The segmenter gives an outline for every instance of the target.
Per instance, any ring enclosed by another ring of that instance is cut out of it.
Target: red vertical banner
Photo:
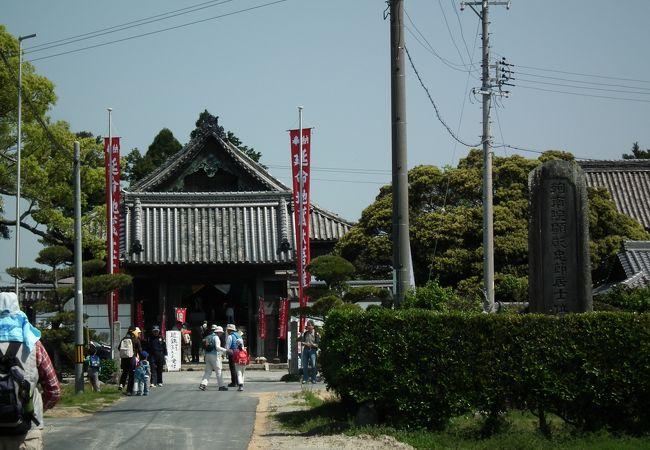
[[[175,310],[175,318],[176,322],[186,323],[186,308],[176,307]]]
[[[109,145],[109,138],[104,138],[105,176],[107,215],[107,256],[107,273],[119,273],[120,218],[120,137],[111,137],[112,141]],[[113,321],[119,321],[119,291],[114,291],[109,297],[112,301]],[[110,267],[110,257],[112,254],[112,267]],[[112,246],[109,238],[112,234]]]
[[[282,340],[286,340],[287,336],[288,316],[288,304],[289,302],[287,298],[281,298],[279,306],[279,330],[278,339]]]
[[[261,297],[259,297],[258,314],[259,329],[259,333],[260,339],[266,339],[266,319],[264,303],[264,299]]]
[[[145,329],[144,322],[144,316],[143,301],[138,301],[136,304],[136,326],[143,330]]]
[[[307,307],[308,299],[304,291],[310,284],[310,274],[306,271],[306,267],[310,262],[310,162],[311,128],[304,128],[300,139],[300,130],[290,130],[291,152],[293,187],[294,217],[296,234],[297,256],[297,270],[299,281],[299,307]],[[304,330],[305,317],[301,314],[300,321],[300,333]]]

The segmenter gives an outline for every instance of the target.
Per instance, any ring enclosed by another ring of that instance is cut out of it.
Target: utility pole
[[[21,158],[22,136],[21,124],[22,104],[22,43],[24,40],[36,37],[36,33],[31,35],[19,36],[19,65],[18,69],[19,73],[18,79],[17,128],[17,143],[16,166],[17,173],[16,177],[16,206],[15,204],[16,216],[15,245],[15,267],[17,270],[19,266],[20,246],[20,225],[21,221],[20,216],[21,184]],[[20,305],[19,278],[15,277],[15,292]]]
[[[511,1],[492,1],[484,0],[472,2],[461,2],[460,7],[462,12],[465,6],[469,6],[478,16],[482,23],[482,84],[480,90],[473,89],[474,94],[482,94],[483,126],[482,138],[483,154],[483,256],[484,280],[484,311],[489,312],[495,312],[494,281],[494,249],[493,226],[493,197],[491,136],[490,131],[491,112],[492,82],[489,75],[490,46],[489,41],[489,5],[504,5],[509,10]],[[481,6],[481,12],[477,11],[473,6]]]
[[[75,140],[74,145],[73,171],[75,192],[74,197],[74,233],[75,239],[74,243],[75,291],[75,393],[79,394],[84,392],[83,363],[84,359],[83,314],[82,249],[81,204],[80,157],[80,143]]]
[[[393,199],[392,230],[394,285],[394,296],[395,308],[400,306],[411,284],[411,258],[409,232],[408,175],[407,161],[406,130],[405,73],[405,52],[403,10],[403,0],[390,0],[391,44],[391,104],[392,132],[392,191]]]

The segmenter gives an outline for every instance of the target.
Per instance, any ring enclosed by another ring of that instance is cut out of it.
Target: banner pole
[[[113,259],[113,231],[112,227],[113,223],[112,198],[112,184],[113,186],[112,174],[112,108],[107,108],[108,112],[108,156],[109,160],[108,167],[108,202],[107,206],[108,212],[108,224],[107,228],[108,242],[108,274],[113,274],[113,268],[114,264]],[[109,295],[109,303],[108,307],[109,315],[110,342],[111,348],[111,357],[114,358],[114,326],[113,319],[114,295],[114,291],[111,291]]]
[[[300,262],[299,281],[299,307],[306,306],[304,303],[304,279],[305,267],[303,267],[304,262],[302,256],[304,252],[303,225],[304,204],[303,201],[304,180],[303,169],[303,139],[302,106],[298,106],[299,118],[299,200],[299,224],[298,228],[299,232],[298,258]],[[300,315],[300,332],[304,332],[304,326],[305,318],[303,314]]]

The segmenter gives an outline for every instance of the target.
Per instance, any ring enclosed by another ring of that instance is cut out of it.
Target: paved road
[[[165,387],[154,388],[147,397],[126,397],[107,408],[91,416],[80,418],[46,419],[44,440],[47,450],[98,449],[192,449],[246,449],[251,438],[258,400],[254,393],[271,392],[300,391],[299,383],[285,383],[278,380],[287,371],[271,372],[249,370],[246,374],[245,392],[238,392],[233,387],[227,392],[219,392],[213,375],[207,391],[199,391],[198,385],[202,377],[202,371],[164,373]],[[225,382],[229,383],[229,375],[224,370]]]

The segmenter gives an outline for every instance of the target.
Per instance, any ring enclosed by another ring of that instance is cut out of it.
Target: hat
[[[140,355],[142,359],[144,359],[148,357],[148,353],[145,351],[141,351]]]
[[[140,328],[136,326],[134,330],[135,333],[141,333],[141,329]]]
[[[211,330],[217,330],[219,327],[215,324],[214,323],[211,327]]]
[[[152,328],[152,331],[160,331],[160,327],[158,325],[154,325]]]
[[[236,326],[233,324],[228,324],[226,328],[227,331],[236,331]]]
[[[216,326],[215,331],[218,333],[223,333],[224,331],[222,327],[220,326]]]

